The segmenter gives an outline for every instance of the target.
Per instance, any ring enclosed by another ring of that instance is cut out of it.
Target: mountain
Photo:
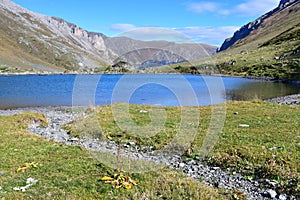
[[[0,72],[20,72],[24,71],[41,72],[94,72],[117,71],[120,69],[114,67],[119,65],[120,61],[124,63],[121,67],[126,69],[124,71],[141,69],[163,65],[198,59],[205,56],[215,53],[216,47],[208,45],[198,44],[186,44],[163,41],[140,41],[125,37],[108,37],[103,34],[86,31],[77,25],[56,17],[52,17],[39,14],[30,11],[8,0],[0,0]]]
[[[184,62],[201,58],[205,56],[211,55],[216,52],[216,47],[208,45],[195,43],[179,43],[164,41],[140,41],[125,37],[112,37],[105,40],[105,44],[114,52],[119,55],[119,59],[126,61],[132,69],[136,68],[143,69],[158,66],[171,64]]]
[[[279,23],[283,26],[281,27],[280,27],[284,32],[287,27],[285,25],[287,24],[283,21],[285,21],[287,17],[285,15],[290,13],[294,11],[290,9],[300,2],[299,0],[281,0],[278,7],[271,11],[265,14],[254,21],[247,24],[242,27],[237,31],[234,33],[233,37],[229,38],[227,38],[221,46],[218,51],[223,51],[231,47],[235,47],[251,41],[253,38],[260,37],[260,35],[267,33],[267,29],[271,29],[274,27],[278,27]],[[278,21],[282,20],[284,23],[280,22]],[[285,11],[289,9],[289,11],[287,12]],[[263,31],[260,30],[263,29]]]
[[[21,70],[51,71],[49,72],[71,70],[78,70],[81,68],[89,68],[93,69],[100,66],[105,66],[113,58],[118,57],[104,45],[104,35],[96,33],[92,33],[84,30],[76,25],[54,17],[50,17],[34,13],[23,8],[8,0],[0,0],[0,38],[1,42],[0,51],[0,64],[11,67],[18,68]]]
[[[244,26],[231,37],[225,41],[217,54],[213,56],[214,60],[214,68],[218,73],[232,75],[245,76],[266,77],[274,79],[287,79],[300,80],[300,0],[281,0],[278,7],[262,16],[256,20]]]

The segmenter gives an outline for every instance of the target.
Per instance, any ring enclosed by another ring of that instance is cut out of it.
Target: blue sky
[[[279,4],[279,0],[222,0],[224,1],[208,0],[204,1],[198,0],[150,0],[146,1],[136,0],[87,0],[83,1],[65,0],[14,0],[12,1],[32,11],[47,15],[60,17],[85,29],[91,31],[103,33],[108,36],[128,35],[142,40],[145,35],[149,38],[155,38],[156,35],[165,31],[157,31],[157,29],[150,29],[146,27],[155,27],[161,30],[168,30],[177,31],[193,41],[220,46],[226,37],[230,37],[235,30],[274,8]],[[132,30],[136,32],[133,34],[128,34]]]

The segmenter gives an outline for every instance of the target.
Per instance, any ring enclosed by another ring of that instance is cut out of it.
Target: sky
[[[150,0],[146,1],[138,0],[86,0],[82,1],[66,0],[11,0],[14,2],[32,11],[46,15],[59,17],[76,24],[84,29],[94,32],[99,32],[111,37],[125,35],[137,39],[148,40],[163,39],[184,42],[183,37],[187,40],[220,46],[226,38],[232,36],[234,32],[244,25],[254,20],[262,15],[278,6],[280,0],[223,0],[219,1],[213,0],[208,0],[204,1],[198,0]],[[175,37],[169,37],[176,32]]]

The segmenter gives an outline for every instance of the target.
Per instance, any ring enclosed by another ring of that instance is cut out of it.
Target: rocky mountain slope
[[[110,38],[100,33],[95,33],[87,31],[76,25],[55,17],[51,17],[35,13],[23,8],[9,0],[0,0],[0,72],[11,72],[26,71],[39,72],[43,71],[52,72],[61,72],[65,71],[72,72],[100,72],[113,68],[107,66],[115,66],[120,60],[126,64],[126,70],[133,70],[161,65],[164,64],[181,62],[187,60],[200,58],[215,52],[216,48],[208,45],[192,44],[179,44],[163,41],[146,42],[134,40],[126,37]]]
[[[276,23],[275,20],[280,20],[278,19],[271,19],[275,16],[279,14],[284,12],[284,10],[289,9],[297,4],[299,4],[300,2],[299,0],[281,0],[278,7],[271,11],[265,14],[254,21],[247,24],[242,27],[237,31],[234,33],[233,37],[229,38],[227,38],[221,46],[218,51],[223,51],[231,47],[235,47],[243,44],[249,41],[247,38],[249,36],[255,37],[259,33],[258,29],[262,29],[269,28],[265,26],[271,25],[269,21],[272,21]]]
[[[225,51],[222,51],[216,55],[217,62],[217,66],[219,73],[234,75],[267,77],[277,79],[289,79],[300,80],[300,0],[282,0],[277,8],[270,12],[264,15],[254,22],[250,23],[254,27],[249,34],[243,38],[239,39]]]
[[[87,32],[76,25],[54,17],[50,17],[34,13],[19,6],[8,0],[0,0],[0,31],[1,47],[0,60],[2,65],[19,68],[23,70],[50,71],[78,70],[81,68],[94,68],[106,65],[112,57],[118,57],[104,45],[104,38],[102,34]]]
[[[209,58],[204,58],[197,61],[192,66],[188,63],[186,64],[174,65],[174,69],[180,72],[187,73],[196,73],[223,74],[236,76],[257,77],[265,77],[273,79],[285,79],[300,80],[300,0],[281,0],[279,6],[256,20],[244,26],[235,33],[233,37],[226,40],[218,53]]]

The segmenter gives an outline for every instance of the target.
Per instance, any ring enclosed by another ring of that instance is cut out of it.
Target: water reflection
[[[264,82],[251,82],[244,84],[240,85],[240,88],[231,90],[226,90],[226,99],[229,100],[254,100],[258,99],[262,100],[282,96],[298,93],[300,92],[300,88],[296,86],[290,85],[285,84],[276,82],[262,81]]]

